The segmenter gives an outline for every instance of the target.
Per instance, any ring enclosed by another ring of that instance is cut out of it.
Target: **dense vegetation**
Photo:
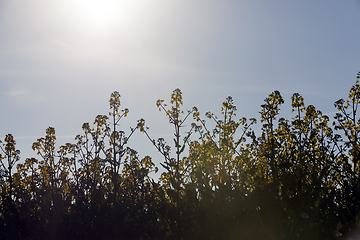
[[[272,92],[265,100],[260,110],[261,132],[256,134],[250,127],[256,123],[256,119],[237,118],[232,98],[228,97],[222,104],[220,118],[210,112],[206,113],[207,123],[201,116],[196,107],[189,111],[182,111],[182,95],[179,89],[173,91],[169,106],[159,99],[156,104],[160,111],[164,111],[174,129],[174,143],[171,148],[162,138],[156,140],[152,139],[142,118],[128,133],[118,129],[119,121],[128,115],[129,109],[120,110],[120,96],[118,92],[110,94],[110,115],[98,115],[92,125],[84,122],[81,134],[76,136],[74,143],[67,143],[56,150],[55,128],[49,127],[46,131],[46,135],[33,143],[32,148],[38,154],[38,158],[29,158],[19,164],[20,153],[16,148],[16,142],[11,134],[6,135],[1,145],[0,212],[0,239],[339,239],[352,232],[359,226],[360,190],[359,133],[360,123],[356,112],[360,101],[360,86],[358,80],[351,89],[347,100],[340,99],[334,104],[337,110],[334,123],[312,105],[305,106],[303,97],[296,92],[290,99],[294,117],[290,120],[281,117],[279,110],[284,101],[279,91]],[[158,169],[149,156],[140,159],[136,151],[127,144],[135,131],[142,131],[163,157],[161,178],[155,181],[149,176]]]

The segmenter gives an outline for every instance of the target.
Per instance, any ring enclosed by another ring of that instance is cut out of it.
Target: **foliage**
[[[184,112],[182,92],[176,88],[171,95],[169,105],[163,99],[156,102],[157,109],[164,112],[174,130],[173,145],[167,143],[164,138],[152,139],[144,119],[140,119],[127,133],[119,128],[119,122],[129,114],[128,108],[121,109],[120,94],[114,91],[110,96],[110,111],[108,115],[97,115],[93,124],[83,123],[82,134],[77,135],[74,142],[57,147],[55,129],[48,127],[45,135],[31,145],[39,157],[20,160],[20,151],[16,150],[16,143],[11,133],[5,136],[4,142],[0,142],[0,239],[320,239],[338,239],[353,232],[360,223],[360,153],[360,120],[357,115],[358,106],[360,102],[360,84],[358,80],[351,88],[347,100],[341,99],[334,104],[338,111],[331,126],[330,118],[311,105],[306,105],[303,97],[297,92],[291,98],[293,116],[290,120],[280,116],[280,107],[285,103],[279,91],[274,91],[265,99],[260,111],[261,131],[256,134],[252,129],[257,119],[237,118],[235,104],[230,96],[221,104],[220,116],[207,111],[204,119],[196,107]],[[150,156],[140,158],[137,152],[129,146],[129,141],[137,130],[142,131],[162,157],[160,179],[156,182],[151,176],[159,170]]]

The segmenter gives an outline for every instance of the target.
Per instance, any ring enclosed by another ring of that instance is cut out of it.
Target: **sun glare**
[[[77,7],[79,16],[85,20],[95,25],[105,26],[105,25],[109,24],[114,21],[115,21],[121,6],[120,5],[118,1],[114,1],[108,0],[109,1],[88,0],[80,0],[78,1],[78,5]]]
[[[102,30],[110,29],[116,26],[123,27],[128,27],[135,20],[141,16],[141,12],[143,8],[144,1],[134,0],[76,0],[71,2],[74,8],[75,13],[79,21],[80,21],[89,28],[93,30],[104,29]]]
[[[62,0],[51,6],[59,23],[58,31],[65,33],[63,38],[58,40],[70,47],[66,48],[67,52],[66,56],[75,62],[81,62],[81,66],[85,65],[101,58],[105,61],[113,63],[115,58],[117,59],[120,54],[123,62],[126,57],[128,63],[136,54],[130,54],[130,52],[135,49],[137,53],[149,31],[147,27],[149,22],[152,18],[156,5],[146,0]]]

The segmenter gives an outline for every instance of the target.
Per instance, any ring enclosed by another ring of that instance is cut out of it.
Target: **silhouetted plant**
[[[171,95],[170,103],[172,108],[166,109],[167,104],[163,104],[164,100],[157,100],[156,105],[160,111],[164,111],[169,120],[169,123],[174,126],[174,146],[175,152],[174,156],[171,156],[171,148],[162,137],[156,141],[150,137],[145,127],[143,131],[155,147],[164,157],[164,162],[159,164],[167,170],[161,174],[160,180],[162,186],[157,188],[158,191],[164,191],[163,193],[159,193],[163,198],[163,200],[168,199],[173,208],[168,214],[176,216],[169,222],[171,228],[169,234],[175,236],[181,233],[185,234],[186,230],[184,227],[189,221],[186,217],[186,207],[181,203],[185,203],[186,195],[190,190],[187,184],[189,179],[189,165],[187,157],[181,157],[187,145],[190,145],[190,137],[194,129],[193,124],[182,141],[180,128],[184,127],[185,122],[191,114],[196,114],[198,108],[194,107],[185,114],[181,107],[183,104],[181,89],[175,89]]]
[[[357,81],[351,88],[348,99],[335,101],[335,106],[339,111],[335,116],[334,128],[329,126],[330,118],[311,105],[305,105],[303,97],[297,93],[292,95],[291,104],[294,117],[289,120],[280,116],[280,108],[284,101],[279,91],[271,92],[261,107],[260,118],[263,125],[258,136],[250,129],[257,120],[244,118],[236,119],[236,108],[231,97],[226,98],[221,107],[221,118],[210,112],[205,113],[209,123],[202,119],[197,108],[184,112],[182,108],[183,102],[181,90],[176,88],[171,95],[169,108],[162,99],[156,102],[157,109],[164,111],[174,129],[174,146],[170,147],[162,137],[157,140],[151,138],[144,119],[140,119],[128,133],[119,129],[119,123],[130,111],[126,109],[120,110],[120,94],[114,91],[110,96],[110,115],[97,115],[92,126],[85,122],[82,127],[83,133],[75,137],[75,143],[67,143],[57,148],[54,127],[46,128],[46,135],[31,145],[39,157],[26,159],[20,163],[15,140],[11,134],[6,135],[4,142],[0,142],[0,239],[320,239],[337,239],[359,226],[360,187],[359,138],[360,121],[357,114],[360,97],[360,85]],[[136,130],[142,131],[164,158],[161,165],[164,169],[158,182],[151,179],[151,173],[158,171],[150,156],[140,158],[137,152],[129,146],[129,140]],[[191,118],[188,131],[180,131]],[[196,139],[190,140],[191,135],[196,135]]]
[[[333,104],[339,112],[335,116],[336,121],[334,122],[335,130],[341,131],[344,139],[344,147],[340,147],[343,152],[343,158],[344,162],[343,169],[339,169],[344,180],[340,184],[343,196],[342,197],[343,201],[341,205],[342,211],[342,224],[349,232],[354,226],[360,226],[360,169],[360,119],[357,114],[358,108],[360,101],[360,85],[359,80],[357,80],[355,84],[351,87],[347,100],[340,99]],[[360,71],[357,75],[358,79],[360,78]]]

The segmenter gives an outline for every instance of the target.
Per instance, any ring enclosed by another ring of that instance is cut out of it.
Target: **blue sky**
[[[238,108],[238,116],[259,118],[260,106],[271,91],[280,90],[285,100],[282,114],[290,117],[290,96],[296,91],[304,96],[306,104],[312,104],[325,113],[334,113],[333,102],[341,98],[346,98],[350,88],[355,82],[357,73],[360,69],[360,0],[309,0],[297,1],[275,0],[239,0],[235,1],[191,0],[174,1],[160,0],[119,1],[111,0],[55,0],[51,1],[43,0],[0,0],[0,135],[3,140],[6,133],[12,133],[17,141],[23,159],[34,155],[31,149],[31,143],[44,134],[48,125],[56,128],[59,144],[71,141],[75,135],[81,133],[81,125],[85,122],[92,122],[96,115],[108,113],[108,101],[110,93],[116,90],[122,95],[122,106],[130,109],[129,117],[122,122],[122,127],[126,130],[140,118],[145,118],[153,137],[170,136],[172,132],[163,113],[159,112],[154,103],[160,98],[168,101],[171,93],[176,87],[183,91],[185,108],[189,109],[195,104],[203,114],[209,110],[219,114],[221,102],[230,94]],[[154,151],[150,143],[139,133],[129,142],[142,156],[150,154],[156,162],[162,161],[161,156]]]

